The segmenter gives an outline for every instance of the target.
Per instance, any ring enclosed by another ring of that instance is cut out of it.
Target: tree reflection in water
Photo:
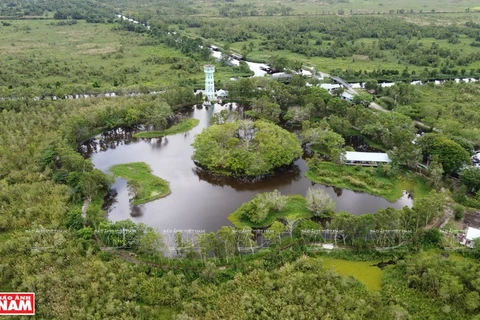
[[[341,188],[333,187],[333,189],[336,195],[339,197],[342,195],[343,191],[343,189]]]
[[[142,205],[131,205],[130,208],[130,216],[134,218],[143,216],[144,212],[144,206]]]
[[[199,167],[192,168],[192,170],[196,176],[198,176],[199,180],[205,181],[212,185],[222,187],[227,186],[239,191],[243,191],[264,189],[277,188],[283,185],[290,185],[292,182],[300,180],[302,177],[300,168],[297,164],[293,164],[280,169],[275,173],[271,175],[251,179],[247,178],[229,177],[214,173]]]
[[[113,188],[109,190],[107,194],[104,198],[104,202],[102,206],[102,209],[108,212],[110,212],[113,208],[113,206],[116,202],[117,204],[117,197],[118,193],[116,189]]]

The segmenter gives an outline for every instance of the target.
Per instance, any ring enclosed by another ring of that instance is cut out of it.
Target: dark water
[[[200,120],[200,124],[191,131],[161,139],[137,139],[132,137],[133,132],[126,132],[120,129],[103,133],[98,140],[89,141],[81,147],[85,155],[90,157],[97,168],[106,172],[111,166],[116,164],[142,161],[150,165],[154,174],[170,182],[171,194],[165,198],[140,206],[132,207],[129,203],[130,197],[126,181],[118,178],[113,186],[118,193],[109,213],[109,219],[115,221],[126,219],[145,223],[160,231],[167,230],[198,230],[215,231],[225,225],[231,225],[226,217],[244,202],[249,200],[256,194],[277,189],[283,194],[306,194],[307,189],[314,184],[304,176],[306,165],[305,159],[298,159],[289,170],[257,182],[242,182],[232,178],[213,176],[196,167],[191,159],[193,152],[191,145],[196,134],[200,133],[209,123],[209,119],[214,112],[218,112],[227,107],[216,105],[207,109],[193,109],[187,114]],[[381,197],[319,185],[314,187],[325,189],[337,203],[337,211],[348,211],[354,214],[370,213],[389,206],[400,208],[406,205],[411,206],[412,202],[406,193],[397,203],[391,203]]]

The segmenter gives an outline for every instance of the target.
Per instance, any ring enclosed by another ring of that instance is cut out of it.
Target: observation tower
[[[204,65],[205,79],[205,89],[204,93],[207,97],[209,101],[211,101],[215,100],[215,96],[214,79],[215,66],[211,65]]]

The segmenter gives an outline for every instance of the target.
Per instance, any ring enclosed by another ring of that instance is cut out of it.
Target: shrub
[[[307,207],[310,211],[312,211],[315,216],[319,216],[321,217],[325,215],[330,216],[329,213],[335,210],[336,205],[332,198],[322,189],[317,189],[309,188],[306,195]]]
[[[464,216],[465,212],[464,207],[456,205],[453,209],[455,220],[460,220],[464,218]]]
[[[273,212],[277,212],[283,210],[288,201],[288,197],[282,195],[278,190],[274,190],[276,191],[261,194],[257,194],[253,199],[248,202],[244,203],[240,208],[240,216],[243,218],[255,223],[260,223],[264,221],[267,217],[269,213]]]

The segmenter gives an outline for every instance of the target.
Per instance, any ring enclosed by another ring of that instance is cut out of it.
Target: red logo
[[[0,315],[35,315],[35,293],[0,293]]]

